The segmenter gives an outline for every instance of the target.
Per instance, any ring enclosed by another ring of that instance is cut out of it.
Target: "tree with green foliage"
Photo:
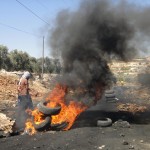
[[[25,52],[21,51],[19,51],[15,49],[16,50],[11,51],[9,57],[10,55],[10,59],[11,61],[13,66],[13,70],[19,71],[20,70],[27,70],[32,71],[32,69],[30,63],[30,59],[29,55]]]
[[[16,50],[18,49],[13,50],[10,52],[8,52],[8,48],[6,46],[0,45],[0,69],[4,69],[8,71],[22,71],[27,70],[31,72],[37,73],[41,73],[42,71],[42,57],[37,59],[34,57],[30,57],[28,53],[22,51]],[[45,57],[44,60],[44,73],[60,73],[61,71],[61,64],[59,60],[60,59],[54,59],[47,57]]]
[[[50,73],[54,72],[55,67],[53,61],[54,60],[48,57],[45,57],[44,62],[44,70],[46,73]]]
[[[30,57],[30,61],[31,71],[35,73],[40,73],[41,72],[41,68],[39,64],[37,59],[34,57]]]
[[[6,46],[0,45],[0,69],[4,69],[9,71],[11,69],[12,65],[9,57],[8,48]]]

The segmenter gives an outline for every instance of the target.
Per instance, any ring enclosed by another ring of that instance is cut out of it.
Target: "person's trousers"
[[[19,94],[18,99],[18,101],[16,115],[16,128],[21,129],[25,127],[25,123],[28,118],[30,118],[29,114],[25,111],[28,109],[32,109],[31,110],[33,109],[33,105],[32,100],[30,95],[29,94],[27,95],[22,95],[20,96]]]

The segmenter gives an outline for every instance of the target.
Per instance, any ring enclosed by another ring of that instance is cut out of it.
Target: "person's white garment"
[[[26,70],[22,76],[22,78],[27,78],[25,79],[30,78],[31,74],[27,71]]]
[[[20,85],[22,80],[22,78],[28,79],[32,76],[31,75],[28,71],[25,71],[19,81],[19,84],[17,85]]]

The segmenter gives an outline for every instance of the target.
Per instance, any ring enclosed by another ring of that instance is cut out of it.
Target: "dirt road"
[[[4,138],[0,138],[0,150],[29,150],[33,149],[50,150],[101,150],[99,149],[108,150],[127,150],[131,149],[138,150],[150,150],[150,120],[149,118],[150,112],[138,114],[139,115],[132,115],[131,113],[117,112],[114,108],[116,104],[111,104],[103,102],[102,101],[102,105],[97,105],[82,113],[76,121],[71,129],[67,131],[53,131],[39,132],[32,136],[28,135],[17,135]],[[107,117],[111,118],[113,122],[112,126],[108,127],[97,127],[96,123],[99,117]],[[119,120],[124,124],[116,124]],[[125,124],[124,121],[128,123],[128,125]]]
[[[130,128],[114,127],[113,126],[104,128],[93,126],[87,126],[86,128],[86,124],[82,124],[82,127],[77,127],[77,126],[68,131],[59,131],[55,132],[51,131],[38,133],[32,136],[26,135],[10,136],[12,137],[2,138],[0,140],[0,144],[1,150],[30,150],[32,149],[51,150],[98,150],[102,149],[107,150],[126,150],[130,149],[141,150],[149,150],[150,148],[150,125],[145,125],[133,124],[132,123]]]

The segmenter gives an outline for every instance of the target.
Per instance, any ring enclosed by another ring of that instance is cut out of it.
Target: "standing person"
[[[29,93],[29,79],[31,78],[31,74],[27,71],[25,71],[20,79],[20,80],[17,86],[18,96],[18,106],[17,104],[18,110],[17,108],[16,124],[17,128],[23,129],[25,126],[25,124],[26,120],[29,116],[26,111],[28,109],[33,109],[33,105],[31,97]]]

